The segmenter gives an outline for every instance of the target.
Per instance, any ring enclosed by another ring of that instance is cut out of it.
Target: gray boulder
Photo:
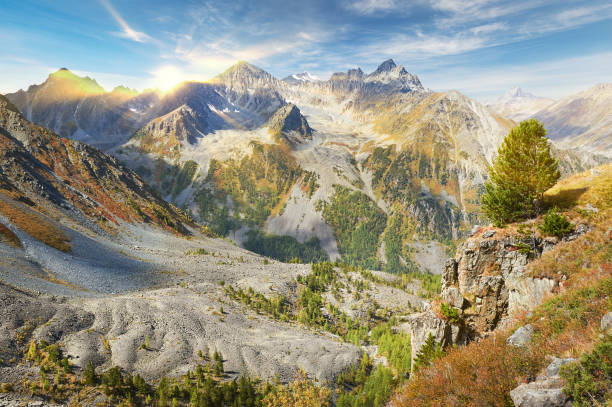
[[[483,238],[489,238],[495,235],[496,233],[496,231],[494,230],[487,230],[489,231],[485,231],[482,235]]]
[[[542,381],[538,381],[521,385],[511,391],[510,396],[513,402],[516,407],[568,407],[572,406],[571,401],[564,394],[562,390],[562,384],[554,380],[546,380]]]
[[[519,327],[511,336],[507,338],[506,343],[509,345],[517,347],[523,347],[529,344],[533,335],[533,327],[529,324]]]

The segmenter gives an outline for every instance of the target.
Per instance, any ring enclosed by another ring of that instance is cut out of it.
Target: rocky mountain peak
[[[365,82],[376,83],[383,84],[386,88],[390,87],[402,91],[424,90],[424,89],[418,77],[410,73],[402,66],[395,63],[392,59],[388,59],[379,65],[377,69],[365,78]]]
[[[306,140],[312,139],[312,130],[306,119],[301,113],[300,109],[296,105],[289,103],[278,109],[276,113],[269,119],[268,124],[270,130],[276,137],[284,136],[288,140],[295,143],[300,143]]]
[[[353,68],[355,69],[350,69],[346,72],[336,72],[330,77],[330,81],[343,81],[347,80],[352,81],[358,80],[356,81],[362,80],[364,76],[364,72],[359,68]]]
[[[224,72],[214,78],[221,81],[224,81],[231,78],[254,79],[258,79],[263,78],[270,79],[274,78],[269,73],[260,68],[245,61],[240,61],[230,67]]]
[[[374,72],[375,73],[377,73],[388,72],[397,67],[397,66],[393,59],[389,59],[383,62],[382,62]]]
[[[50,88],[60,87],[65,89],[67,91],[88,94],[101,94],[106,93],[105,89],[99,85],[97,81],[87,76],[81,77],[66,68],[60,68],[57,72],[51,73],[43,85],[44,86]]]
[[[506,93],[507,96],[511,96],[520,97],[525,96],[525,94],[521,88],[519,87],[516,87],[509,89]]]
[[[526,92],[525,92],[519,87],[513,87],[505,92],[503,96],[503,98],[509,99],[512,98],[535,98],[536,96],[530,93]]]

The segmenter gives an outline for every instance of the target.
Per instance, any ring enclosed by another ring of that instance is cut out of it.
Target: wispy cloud
[[[116,21],[119,26],[121,27],[122,31],[117,33],[117,35],[123,38],[129,39],[136,42],[146,42],[152,39],[146,33],[134,30],[128,24],[117,11],[110,2],[109,0],[99,0],[100,2]]]
[[[398,9],[398,8],[402,2],[395,0],[366,0],[350,1],[350,0],[345,3],[345,7],[349,9],[358,13],[367,15],[379,12],[389,12]]]

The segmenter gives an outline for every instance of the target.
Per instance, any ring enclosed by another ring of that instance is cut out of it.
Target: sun
[[[152,83],[154,87],[159,89],[165,92],[169,91],[175,87],[179,83],[185,80],[185,76],[181,69],[175,66],[162,66],[153,72]]]

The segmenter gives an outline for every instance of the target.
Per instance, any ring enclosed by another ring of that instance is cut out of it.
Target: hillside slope
[[[576,148],[612,157],[612,83],[601,83],[589,89],[562,99],[535,114],[535,118],[543,122],[545,127],[549,130],[550,137],[559,142],[561,146]]]
[[[606,351],[592,362],[603,364],[604,372],[593,371],[594,377],[582,376],[583,382],[577,382],[577,377],[558,369],[554,364],[574,362],[597,347],[608,349],[610,337],[604,336],[602,317],[612,309],[609,300],[612,290],[612,237],[610,233],[612,208],[612,166],[608,165],[563,180],[546,193],[547,205],[561,207],[574,225],[574,232],[560,241],[555,237],[528,237],[540,241],[544,248],[541,254],[528,245],[521,246],[520,241],[531,235],[524,230],[537,230],[533,222],[509,226],[502,230],[487,230],[457,251],[457,263],[450,264],[443,285],[443,298],[459,312],[449,321],[450,311],[441,311],[443,321],[460,329],[475,330],[485,336],[479,341],[450,349],[429,366],[423,366],[392,399],[390,406],[460,405],[525,406],[550,400],[553,394],[558,403],[542,405],[565,405],[567,399],[591,405],[597,401],[604,405],[611,395],[609,378],[605,378]]]

